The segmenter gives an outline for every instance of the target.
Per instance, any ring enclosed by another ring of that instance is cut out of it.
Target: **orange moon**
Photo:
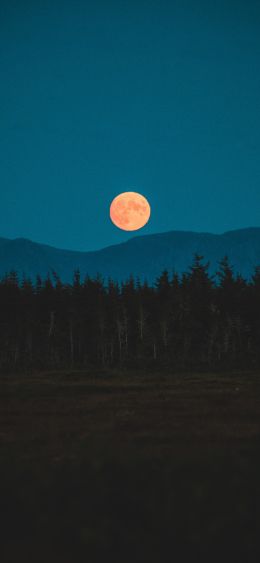
[[[151,212],[150,206],[146,198],[142,195],[136,192],[123,192],[114,198],[110,206],[110,217],[112,222],[119,228],[126,231],[134,231],[143,227],[149,220]]]

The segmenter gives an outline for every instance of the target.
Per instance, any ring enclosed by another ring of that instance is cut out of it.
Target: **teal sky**
[[[121,242],[133,236],[114,227],[109,218],[109,203],[120,191],[139,191],[148,198],[152,211],[150,223],[138,234],[148,234],[176,229],[215,232],[260,225],[260,71],[260,1],[222,0],[213,3],[201,0],[157,1],[53,1],[2,0],[0,7],[0,61],[1,77],[0,100],[0,237],[25,237],[59,247],[83,250],[94,249]]]

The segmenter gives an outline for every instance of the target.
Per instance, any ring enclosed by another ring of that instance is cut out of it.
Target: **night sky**
[[[213,2],[198,0],[160,1],[128,0],[124,1],[42,0],[0,0],[0,63],[1,77],[0,100],[0,237],[24,237],[58,247],[82,250],[95,249],[129,239],[134,233],[119,231],[109,220],[109,203],[120,191],[139,191],[148,198],[152,211],[150,223],[137,234],[146,234],[178,229],[215,232],[260,225],[260,65],[260,2],[256,0],[224,0]]]

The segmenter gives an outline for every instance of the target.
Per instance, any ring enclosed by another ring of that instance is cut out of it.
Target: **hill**
[[[142,279],[147,279],[151,284],[163,269],[168,269],[170,273],[174,271],[181,272],[186,271],[192,262],[195,253],[202,255],[210,262],[210,272],[214,273],[218,266],[218,262],[227,254],[235,272],[241,274],[248,279],[252,275],[255,266],[260,264],[260,228],[247,228],[218,234],[177,231],[141,236],[136,236],[121,244],[110,246],[97,251],[80,252],[59,249],[20,238],[12,240],[0,237],[0,277],[15,269],[20,276],[25,275],[34,279],[37,273],[44,277],[49,273],[55,271],[63,281],[71,281],[73,273],[78,268],[83,276],[87,275],[94,276],[99,273],[106,279],[110,277],[116,280],[124,280],[131,274]]]

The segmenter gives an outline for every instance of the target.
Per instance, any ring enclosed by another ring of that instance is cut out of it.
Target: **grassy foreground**
[[[88,375],[72,373],[42,375],[31,377],[2,377],[0,397],[0,492],[2,517],[1,532],[1,563],[94,563],[98,562],[143,563],[244,561],[249,563],[260,560],[260,374],[154,376],[128,375]]]

